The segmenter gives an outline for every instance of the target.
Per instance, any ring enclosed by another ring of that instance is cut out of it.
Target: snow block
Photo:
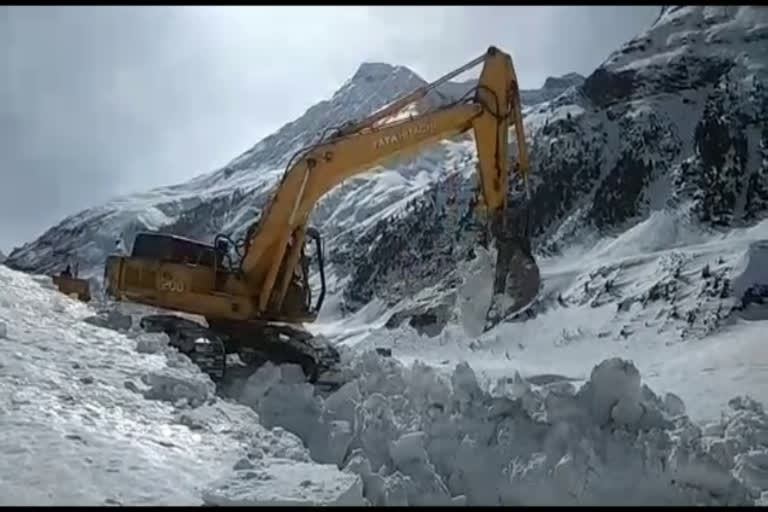
[[[136,348],[137,352],[147,354],[155,354],[163,352],[169,343],[169,337],[164,333],[149,333],[141,332],[136,338]]]
[[[508,379],[508,386],[493,395],[480,384],[471,366],[460,362],[448,376],[418,361],[407,367],[392,358],[380,358],[372,351],[356,356],[351,363],[357,378],[326,398],[308,395],[304,386],[291,382],[290,373],[270,367],[251,380],[251,393],[245,393],[266,424],[282,425],[303,439],[314,461],[333,462],[361,478],[364,496],[373,506],[402,505],[571,505],[646,504],[674,505],[751,504],[764,489],[762,449],[768,446],[768,423],[758,403],[745,398],[733,399],[734,416],[720,428],[708,428],[708,433],[723,436],[704,438],[701,429],[684,414],[685,404],[672,393],[659,397],[643,383],[638,369],[628,360],[608,359],[595,366],[588,381],[577,390],[535,388],[518,376]],[[738,465],[740,479],[729,472]],[[295,414],[285,414],[290,403]]]
[[[731,287],[734,295],[740,298],[748,291],[752,289],[761,289],[768,288],[768,241],[762,240],[751,243],[744,255],[742,256],[735,266],[731,283]]]
[[[192,407],[200,406],[215,395],[215,386],[208,376],[201,373],[191,374],[176,368],[166,368],[160,372],[154,372],[146,375],[141,379],[151,388],[143,392],[145,398],[170,402],[179,405],[185,403]]]

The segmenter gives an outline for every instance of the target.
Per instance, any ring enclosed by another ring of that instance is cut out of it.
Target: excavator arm
[[[510,126],[514,126],[518,143],[519,169],[527,189],[528,160],[522,121],[518,83],[510,56],[491,46],[486,54],[433,83],[410,94],[359,122],[344,127],[334,136],[300,153],[293,158],[259,221],[250,230],[240,267],[249,289],[253,291],[256,311],[280,310],[292,276],[300,258],[309,217],[315,204],[329,191],[347,179],[364,172],[393,157],[413,153],[432,143],[473,130],[477,148],[478,168],[482,205],[493,234],[498,236],[504,229],[509,174],[508,133]],[[403,120],[386,123],[388,117],[421,98],[438,85],[480,63],[483,69],[473,95],[454,104]]]

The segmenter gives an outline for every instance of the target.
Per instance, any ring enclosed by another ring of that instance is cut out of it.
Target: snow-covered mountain
[[[617,235],[656,214],[671,220],[667,225],[673,232],[683,225],[713,233],[761,219],[768,209],[768,141],[764,59],[768,39],[767,10],[760,7],[666,6],[653,25],[609,55],[605,62],[584,80],[573,74],[547,81],[543,90],[525,93],[532,104],[525,109],[525,122],[531,151],[534,198],[530,206],[530,222],[539,255],[555,254]],[[408,297],[445,298],[456,281],[456,272],[475,236],[466,216],[475,161],[473,142],[466,138],[443,142],[413,158],[344,183],[320,201],[312,218],[326,237],[332,274],[350,276],[335,283],[343,289],[343,309],[353,312],[376,297],[391,306]],[[81,272],[100,275],[104,256],[119,235],[129,243],[137,231],[159,229],[209,241],[218,232],[238,233],[253,219],[293,151],[311,142],[325,129],[362,116],[388,103],[394,97],[425,83],[407,68],[368,62],[327,101],[321,102],[217,171],[178,185],[122,198],[69,217],[36,240],[12,252],[7,262],[11,267],[46,272],[68,257],[81,261]],[[439,104],[467,90],[471,82],[451,84],[425,99],[425,106]],[[666,242],[677,244],[672,232]],[[400,304],[408,317],[410,306]]]
[[[104,255],[113,248],[116,237],[123,236],[129,247],[134,234],[139,231],[159,229],[207,240],[219,232],[240,233],[263,204],[288,160],[297,150],[308,145],[327,129],[365,116],[387,104],[396,97],[426,84],[424,80],[407,68],[383,63],[364,63],[350,79],[328,100],[314,105],[302,116],[261,141],[221,169],[177,186],[165,187],[113,200],[99,207],[83,211],[65,219],[34,241],[12,251],[8,264],[15,268],[49,273],[66,259],[79,262],[85,274],[99,275]],[[435,167],[454,147],[448,143],[398,167],[374,170],[373,174],[346,183],[330,194],[319,204],[315,214],[315,221],[323,227],[326,237],[360,228],[361,220],[386,216],[389,207],[420,192],[425,184],[438,179],[440,172]],[[524,101],[535,102],[558,95],[572,85],[583,82],[584,77],[571,73],[563,77],[549,79],[541,90],[522,90]],[[428,108],[460,98],[474,85],[475,79],[464,82],[448,82],[429,95],[416,107]]]
[[[6,258],[6,257],[2,251],[0,251],[0,263],[4,262]]]

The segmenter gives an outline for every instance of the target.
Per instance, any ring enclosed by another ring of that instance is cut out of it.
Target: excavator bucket
[[[529,206],[527,201],[522,201],[515,207],[509,207],[506,211],[506,223],[492,223],[491,228],[496,247],[496,263],[493,290],[493,300],[488,313],[486,330],[494,326],[508,317],[524,310],[534,302],[538,295],[541,285],[539,268],[532,254],[530,236]]]
[[[513,315],[521,312],[528,308],[535,300],[539,294],[541,283],[539,267],[531,254],[519,240],[511,239],[497,240],[496,254],[496,263],[491,304],[488,310],[484,331],[491,329],[499,323]]]
[[[533,304],[538,296],[541,286],[540,270],[531,250],[528,219],[528,209],[523,204],[520,208],[507,210],[506,222],[497,219],[490,224],[491,240],[487,247],[480,246],[475,249],[476,258],[463,270],[463,283],[459,289],[458,295],[460,303],[459,311],[460,321],[467,335],[476,337],[491,329],[506,319],[525,310]]]

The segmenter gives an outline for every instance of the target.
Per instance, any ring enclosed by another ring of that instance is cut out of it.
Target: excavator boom
[[[514,124],[521,156],[519,169],[527,183],[527,159],[516,75],[510,56],[492,47],[486,54],[433,83],[410,94],[359,122],[344,127],[340,134],[314,146],[292,161],[247,244],[247,249],[241,263],[241,269],[258,294],[257,311],[279,310],[302,246],[303,231],[314,206],[323,195],[348,178],[364,172],[390,158],[415,152],[434,142],[473,130],[477,147],[480,183],[484,209],[489,220],[501,226],[505,220],[502,215],[506,205],[509,176],[508,135],[510,124]],[[376,124],[421,98],[438,85],[480,63],[484,64],[474,95],[466,100],[394,123]],[[295,241],[290,252],[287,247],[290,240]],[[285,277],[278,282],[280,272]]]

